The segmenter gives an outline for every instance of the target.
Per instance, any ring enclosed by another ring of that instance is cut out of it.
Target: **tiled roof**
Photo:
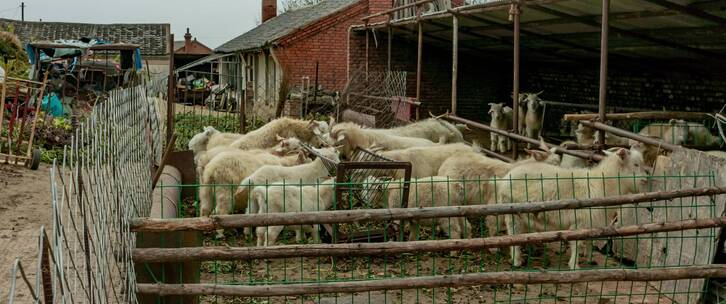
[[[284,13],[277,16],[267,21],[247,32],[223,44],[214,50],[216,52],[231,52],[258,49],[287,35],[294,31],[356,3],[361,0],[325,0],[315,5]]]
[[[142,54],[145,55],[167,55],[169,50],[168,41],[168,36],[170,32],[170,24],[94,24],[80,23],[20,21],[0,18],[0,29],[7,30],[11,24],[15,34],[25,43],[40,41],[51,41],[59,39],[78,39],[83,37],[94,38],[102,38],[110,41],[114,43],[127,43],[140,45]]]

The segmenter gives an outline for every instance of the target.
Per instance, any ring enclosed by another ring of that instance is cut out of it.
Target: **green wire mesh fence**
[[[335,239],[331,232],[309,223],[283,226],[257,226],[253,235],[245,235],[238,229],[227,228],[221,238],[212,233],[203,233],[200,240],[177,260],[201,262],[194,277],[209,289],[188,289],[187,294],[207,293],[198,299],[203,303],[552,303],[558,302],[625,303],[696,303],[707,293],[706,276],[689,271],[693,277],[654,277],[632,281],[624,279],[590,279],[590,275],[629,270],[682,271],[682,267],[708,266],[712,263],[720,230],[716,226],[689,228],[685,226],[662,232],[637,231],[623,236],[603,233],[603,227],[629,229],[636,225],[657,226],[662,223],[719,218],[724,202],[715,196],[691,196],[658,201],[654,199],[636,204],[624,202],[598,207],[528,212],[505,211],[493,216],[448,216],[437,218],[350,221],[344,217],[318,217],[316,223],[339,222],[340,233],[360,232],[365,236],[353,244],[315,245]],[[323,210],[357,209],[361,212],[394,210],[400,207],[426,211],[427,207],[453,207],[482,204],[508,206],[498,193],[520,191],[527,193],[542,192],[540,196],[526,198],[529,202],[606,197],[626,195],[626,185],[647,177],[633,176],[537,177],[503,181],[495,178],[468,180],[443,177],[385,181],[369,178],[354,185],[336,183],[330,178],[311,183],[279,182],[254,187],[253,198],[262,204],[259,215],[278,213],[294,214],[299,218]],[[714,173],[673,174],[655,173],[637,192],[658,193],[717,185]],[[336,187],[382,192],[375,200],[364,205],[339,204],[335,201],[353,197],[336,195]],[[541,238],[547,231],[560,231],[566,235],[584,229],[600,231],[573,247],[564,241],[562,234]],[[510,246],[500,246],[524,234],[529,238],[522,243],[522,265],[513,265]],[[178,215],[196,216],[198,197],[178,197]],[[497,276],[487,284],[457,284],[477,276]],[[564,194],[571,184],[588,185],[584,195]],[[530,275],[554,274],[562,280],[530,281]],[[451,285],[422,284],[431,278],[455,280]],[[164,187],[237,187],[240,185],[160,185]],[[507,222],[518,222],[523,229],[509,236]],[[573,248],[576,252],[578,268],[568,266]],[[133,255],[143,260],[154,255],[151,250]],[[260,246],[254,238],[265,238],[271,247]],[[406,205],[402,189],[410,187]],[[549,200],[543,193],[552,191],[558,193]],[[166,267],[177,267],[180,274],[185,263]],[[179,294],[172,288],[165,294]],[[596,188],[608,193],[592,193]]]

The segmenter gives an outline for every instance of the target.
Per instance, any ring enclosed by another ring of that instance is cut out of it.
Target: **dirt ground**
[[[11,284],[11,278],[13,263],[16,257],[20,258],[25,272],[34,288],[37,265],[38,239],[41,225],[45,225],[47,230],[51,228],[51,192],[49,172],[50,166],[42,163],[38,170],[34,171],[18,166],[0,164],[0,220],[0,262],[0,299],[7,299]],[[26,303],[32,301],[29,290],[19,275],[16,282],[15,297],[16,303]]]

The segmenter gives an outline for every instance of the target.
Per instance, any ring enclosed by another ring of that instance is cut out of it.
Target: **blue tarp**
[[[62,103],[58,97],[54,92],[50,94],[45,96],[42,101],[41,107],[43,111],[49,112],[52,116],[57,117],[63,116],[64,112]],[[50,96],[50,106],[48,105]]]

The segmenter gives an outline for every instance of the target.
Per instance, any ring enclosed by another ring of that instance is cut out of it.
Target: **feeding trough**
[[[5,77],[0,83],[2,90],[0,94],[0,135],[0,163],[20,165],[36,170],[39,166],[41,159],[40,150],[33,147],[34,138],[47,80],[47,72],[44,81],[40,82],[9,77]]]
[[[409,184],[412,166],[410,162],[399,162],[388,159],[368,150],[359,148],[355,152],[351,161],[336,161],[322,156],[309,147],[304,145],[305,149],[310,153],[322,159],[331,176],[336,176],[335,193],[332,210],[342,210],[360,208],[374,208],[384,195],[384,191],[364,191],[365,182],[368,176],[373,176],[383,181],[383,189],[397,176],[403,176],[402,207],[408,204]],[[326,234],[321,238],[334,243],[343,243],[385,241],[396,237],[398,229],[393,223],[386,223],[381,227],[363,229],[352,224],[346,230],[337,224],[323,224]]]

